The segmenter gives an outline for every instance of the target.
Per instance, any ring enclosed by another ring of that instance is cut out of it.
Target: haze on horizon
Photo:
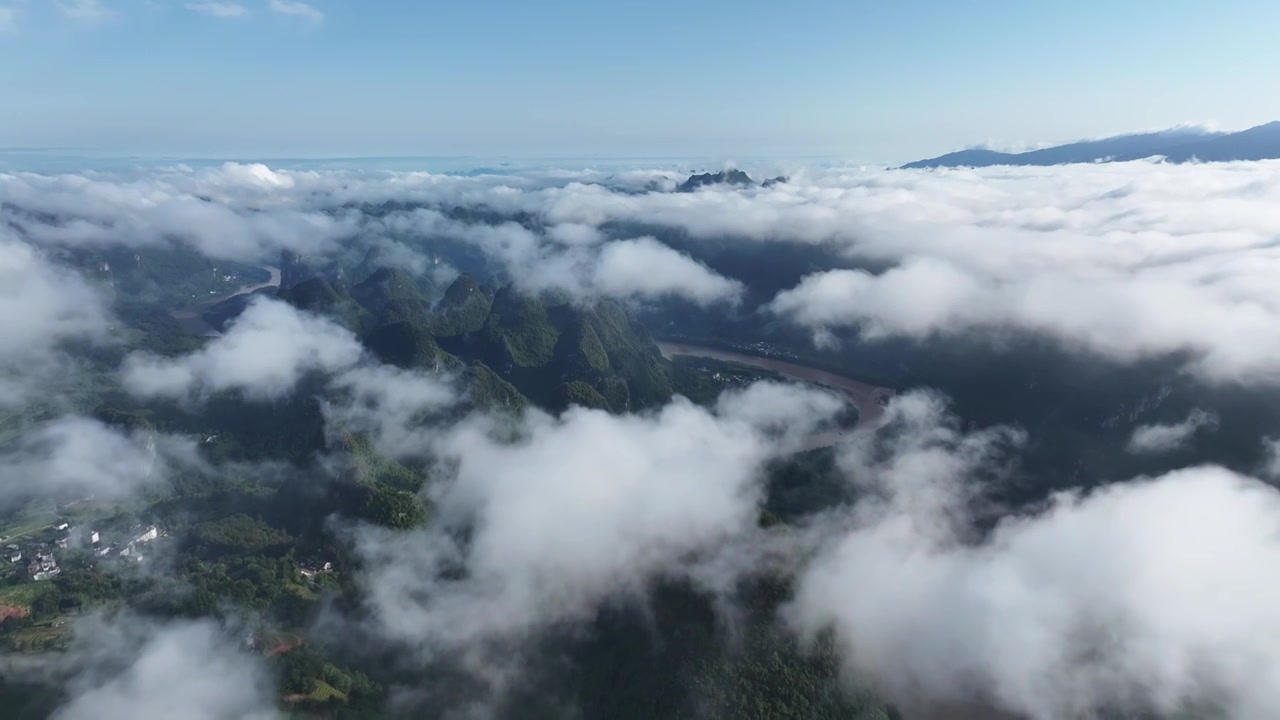
[[[1280,20],[1280,5],[1254,0],[1212,6],[1189,2],[1045,2],[1015,6],[988,0],[960,5],[933,0],[904,4],[810,0],[789,4],[715,1],[692,4],[666,0],[625,6],[558,0],[533,5],[504,1],[429,6],[399,0],[370,4],[336,0],[231,0],[188,2],[177,0],[0,0],[0,83],[10,112],[0,113],[0,148],[60,148],[119,155],[244,158],[396,156],[641,157],[816,157],[875,162],[904,162],[978,144],[1014,148],[1197,122],[1234,130],[1280,118],[1280,98],[1262,91],[1280,68],[1270,31]]]

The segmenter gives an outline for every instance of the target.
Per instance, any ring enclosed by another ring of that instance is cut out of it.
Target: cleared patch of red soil
[[[27,613],[26,609],[20,607],[9,605],[0,604],[0,621],[10,617],[24,617]]]
[[[271,657],[289,652],[303,644],[302,638],[295,634],[279,637],[277,644],[270,648],[264,653],[267,657]]]

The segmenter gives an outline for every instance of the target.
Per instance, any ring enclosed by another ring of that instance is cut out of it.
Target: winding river
[[[197,305],[211,305],[241,295],[248,294],[267,287],[279,287],[281,280],[281,271],[278,267],[270,266],[262,266],[262,269],[267,270],[271,276],[267,281],[260,283],[243,285],[235,290],[200,301]]]
[[[208,336],[215,336],[219,333],[202,318],[200,309],[242,295],[249,294],[268,287],[279,287],[281,280],[281,271],[278,267],[270,266],[261,266],[271,274],[266,282],[243,285],[232,291],[204,299],[187,306],[170,311],[170,316],[179,321],[192,334]]]
[[[701,357],[748,366],[770,371],[789,378],[833,389],[845,395],[858,410],[857,428],[876,425],[884,415],[884,404],[895,395],[895,389],[870,384],[815,368],[787,361],[690,344],[671,342],[657,342],[658,346],[664,357],[687,356]],[[826,433],[813,438],[807,449],[828,446],[840,441],[842,433]]]

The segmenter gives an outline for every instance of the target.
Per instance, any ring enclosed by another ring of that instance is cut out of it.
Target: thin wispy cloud
[[[235,18],[247,15],[249,10],[237,2],[227,2],[212,0],[188,3],[185,7],[191,11],[219,18]]]
[[[1152,424],[1139,426],[1133,432],[1128,447],[1129,452],[1137,454],[1149,454],[1169,452],[1181,449],[1191,442],[1195,435],[1202,430],[1215,430],[1219,421],[1215,415],[1201,410],[1195,410],[1183,422],[1169,424]]]
[[[115,11],[99,0],[70,0],[63,2],[57,2],[58,10],[66,17],[79,22],[90,23],[100,22],[115,16]]]
[[[326,17],[323,12],[306,3],[292,0],[270,0],[269,7],[272,11],[280,14],[296,16],[317,24],[323,22]]]
[[[10,7],[0,7],[0,34],[7,34],[15,32],[17,27],[17,9]]]

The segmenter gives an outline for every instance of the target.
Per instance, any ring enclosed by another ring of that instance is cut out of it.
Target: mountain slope
[[[685,182],[678,186],[678,192],[691,192],[701,187],[722,184],[741,186],[751,186],[756,183],[744,172],[736,169],[732,169],[713,173],[692,174]]]
[[[1186,162],[1194,160],[1209,162],[1259,160],[1280,158],[1280,120],[1234,133],[1229,133],[1190,140],[1175,147],[1165,149],[1160,154],[1169,162]],[[1133,154],[1115,158],[1119,160],[1141,159]]]
[[[427,323],[431,314],[430,305],[410,276],[406,273],[397,269],[382,268],[376,271],[362,282],[352,288],[351,295],[382,324],[404,321],[419,323]]]
[[[436,306],[433,321],[433,330],[437,336],[450,337],[475,332],[481,329],[489,315],[493,300],[492,294],[478,283],[470,274],[462,273],[446,290],[443,297]]]
[[[332,283],[320,276],[313,276],[294,285],[280,289],[277,298],[301,310],[330,317],[358,334],[375,325],[374,320],[362,305],[350,295],[345,286],[340,280]]]
[[[986,167],[995,165],[1042,166],[1078,163],[1128,161],[1160,156],[1171,162],[1256,160],[1280,158],[1280,122],[1273,122],[1242,131],[1229,133],[1214,133],[1195,129],[1181,128],[1149,133],[1129,134],[1094,140],[1088,140],[1019,153],[1007,153],[984,149],[968,149],[906,164],[902,169],[915,169],[945,167]]]

